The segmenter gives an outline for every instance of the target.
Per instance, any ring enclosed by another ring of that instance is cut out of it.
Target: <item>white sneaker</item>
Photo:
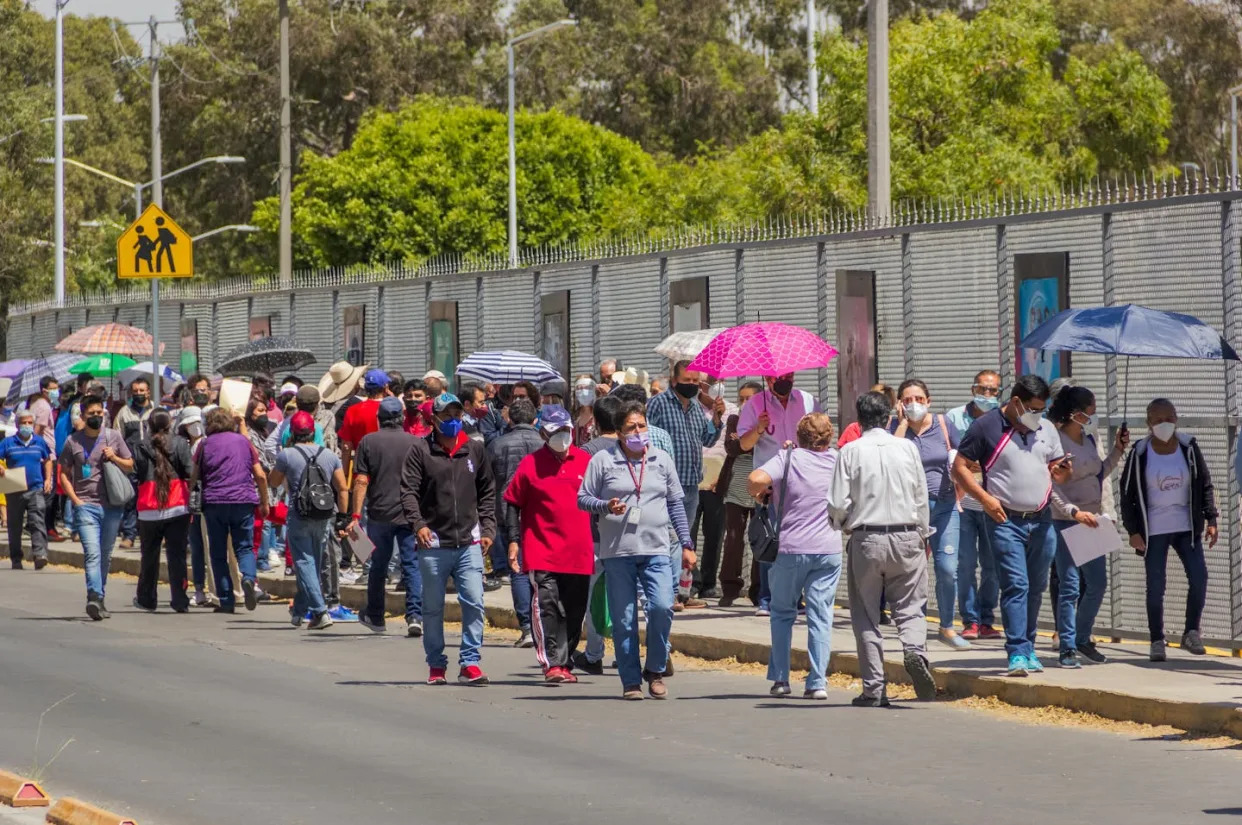
[[[325,629],[332,626],[334,622],[329,614],[325,612],[313,618],[307,626],[309,630],[316,630]]]
[[[339,580],[342,585],[351,585],[356,583],[360,579],[360,574],[351,569],[349,570],[342,570],[339,575]]]
[[[423,626],[421,620],[416,619],[407,623],[407,636],[412,638],[421,637],[423,634]]]

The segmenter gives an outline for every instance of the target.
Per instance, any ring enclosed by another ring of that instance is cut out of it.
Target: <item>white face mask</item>
[[[1045,413],[1038,411],[1032,411],[1026,408],[1026,405],[1019,399],[1014,399],[1021,405],[1024,411],[1020,414],[1019,419],[1025,428],[1032,431],[1036,431],[1039,429]]]
[[[1173,422],[1162,422],[1151,427],[1152,434],[1158,441],[1166,442],[1171,441],[1176,433],[1177,425]]]
[[[1087,417],[1082,411],[1074,414],[1073,420],[1081,426],[1083,430],[1090,433],[1098,430],[1098,415],[1094,414]],[[1086,419],[1084,421],[1079,419]]]
[[[563,453],[567,451],[571,445],[572,441],[572,433],[567,431],[560,431],[550,436],[548,440],[548,444],[551,449],[558,453]]]
[[[922,421],[928,413],[928,406],[920,403],[911,403],[904,405],[905,414],[907,419],[914,423],[918,423]]]
[[[725,386],[723,382],[718,382],[711,385],[709,389],[709,395],[714,399],[722,399],[725,394]]]
[[[582,387],[575,390],[575,397],[579,406],[588,406],[594,403],[595,397],[595,392],[594,387]]]

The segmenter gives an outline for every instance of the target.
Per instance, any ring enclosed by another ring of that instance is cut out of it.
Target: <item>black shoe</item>
[[[855,707],[885,708],[890,707],[890,703],[885,691],[878,697],[869,697],[864,694],[856,697],[852,700],[851,704]]]
[[[137,609],[147,612],[152,613],[156,612],[156,607],[147,607],[141,604],[139,600],[135,597],[132,601],[132,605]]]
[[[887,610],[882,610],[880,615],[879,624],[882,625],[887,625],[891,624],[890,616]]]
[[[713,586],[706,588],[701,588],[697,594],[697,597],[701,599],[717,599],[721,598],[721,592],[719,588],[715,586]]]
[[[41,570],[48,565],[48,561],[46,557],[36,557],[34,560],[34,570]]]
[[[934,701],[936,697],[936,684],[927,661],[921,654],[913,652],[905,653],[904,660],[905,669],[910,676],[919,701]]]
[[[11,566],[13,570],[23,570],[24,568],[22,559],[18,558],[11,559]]]
[[[493,579],[485,578],[483,584],[483,588],[485,592],[492,592],[500,589],[504,586],[499,580]]]
[[[228,607],[221,605],[215,607],[212,612],[214,613],[235,614],[235,607]]]
[[[602,661],[592,662],[587,658],[585,652],[578,652],[574,654],[573,661],[574,668],[587,674],[599,676],[603,674],[604,667]]]
[[[1097,647],[1093,641],[1077,645],[1078,652],[1085,658],[1094,663],[1101,664],[1106,663],[1108,660],[1104,654],[1098,651]]]
[[[667,662],[666,667],[662,675],[663,678],[671,678],[674,674],[674,665],[670,652]]]
[[[86,613],[92,621],[100,621],[104,618],[102,610],[102,606],[101,602],[94,598],[90,598],[86,605]]]

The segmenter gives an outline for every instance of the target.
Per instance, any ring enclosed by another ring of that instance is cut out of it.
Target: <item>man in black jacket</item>
[[[489,551],[496,534],[496,493],[494,477],[482,443],[471,439],[462,431],[463,404],[454,396],[445,392],[433,401],[434,432],[428,439],[416,441],[405,460],[401,481],[402,509],[419,545],[419,567],[423,583],[424,648],[430,671],[427,684],[446,685],[447,658],[444,654],[443,611],[447,578],[453,577],[462,614],[462,639],[459,656],[459,683],[484,686],[489,680],[479,666],[484,623],[483,554]]]
[[[1200,635],[1200,622],[1206,599],[1207,569],[1201,536],[1206,536],[1210,549],[1218,539],[1217,510],[1211,478],[1205,458],[1194,437],[1177,431],[1177,411],[1171,401],[1161,398],[1149,403],[1146,414],[1151,436],[1138,441],[1128,457],[1121,478],[1121,517],[1132,548],[1143,558],[1146,572],[1146,600],[1151,643],[1150,660],[1157,663],[1167,660],[1163,610],[1168,552],[1171,546],[1181,560],[1189,582],[1185,630],[1181,641],[1182,649],[1200,656],[1206,653]]]
[[[497,524],[504,527],[506,507],[503,494],[522,459],[544,446],[543,440],[533,425],[536,415],[534,404],[523,398],[514,400],[509,406],[510,430],[490,443],[487,448],[497,486],[496,505]],[[515,646],[522,648],[532,647],[531,622],[532,589],[528,577],[511,573],[510,584],[514,608],[518,617],[521,635]],[[508,570],[506,554],[502,552],[493,556],[493,568]],[[510,538],[502,535],[498,547],[503,551],[507,549]],[[497,563],[497,557],[504,557],[504,567]]]

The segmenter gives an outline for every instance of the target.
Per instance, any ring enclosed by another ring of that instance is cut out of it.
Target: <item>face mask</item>
[[[207,392],[199,391],[195,391],[193,394],[194,405],[200,408],[209,405],[209,395]]]
[[[59,389],[49,389],[47,392],[49,402],[53,405],[59,404],[60,394]]]
[[[409,399],[404,401],[404,405],[406,410],[410,412],[417,412],[421,403],[416,400]]]
[[[103,421],[103,417],[100,415],[93,415],[85,418],[86,427],[91,430],[98,430],[102,427]]]
[[[24,440],[29,440],[33,435],[34,430],[32,425],[21,425],[18,429],[19,436]]]
[[[1173,422],[1163,422],[1153,426],[1151,429],[1153,435],[1158,441],[1167,442],[1172,440],[1176,432],[1177,425]]]
[[[792,392],[793,386],[793,381],[790,379],[782,379],[774,382],[772,389],[777,396],[786,397]]]
[[[269,424],[269,418],[266,416],[255,416],[252,426],[257,429],[262,429],[266,430]]]
[[[1084,421],[1080,421],[1076,416],[1073,420],[1081,426],[1086,432],[1095,431],[1098,426],[1098,416],[1096,415],[1086,416],[1084,413],[1080,412],[1074,415],[1080,417],[1087,419]]]
[[[462,432],[462,421],[454,418],[437,422],[437,428],[440,434],[448,438],[455,439]]]
[[[1039,429],[1044,416],[1044,412],[1028,410],[1025,405],[1018,398],[1018,403],[1022,404],[1024,412],[1020,414],[1019,419],[1023,426],[1028,430],[1035,431]]]
[[[572,433],[566,431],[562,431],[553,434],[549,437],[548,442],[549,447],[554,451],[558,453],[563,453],[568,450],[572,442]]]
[[[131,396],[131,405],[138,408],[142,408],[146,406],[147,400],[147,396],[136,396]]]
[[[924,404],[915,403],[905,405],[905,412],[906,418],[915,423],[922,421],[926,416],[928,412],[928,406]]]
[[[697,384],[691,383],[679,383],[674,386],[676,393],[680,396],[686,399],[694,399],[699,393],[699,388]]]
[[[629,435],[625,437],[625,446],[632,452],[643,452],[647,447],[649,443],[649,436],[647,432],[641,432]]]
[[[987,412],[997,408],[999,405],[999,398],[985,395],[975,395],[973,399],[974,406],[979,410],[983,412]]]
[[[595,398],[595,392],[593,388],[584,388],[576,390],[575,395],[576,400],[579,406],[588,406],[592,404]]]

